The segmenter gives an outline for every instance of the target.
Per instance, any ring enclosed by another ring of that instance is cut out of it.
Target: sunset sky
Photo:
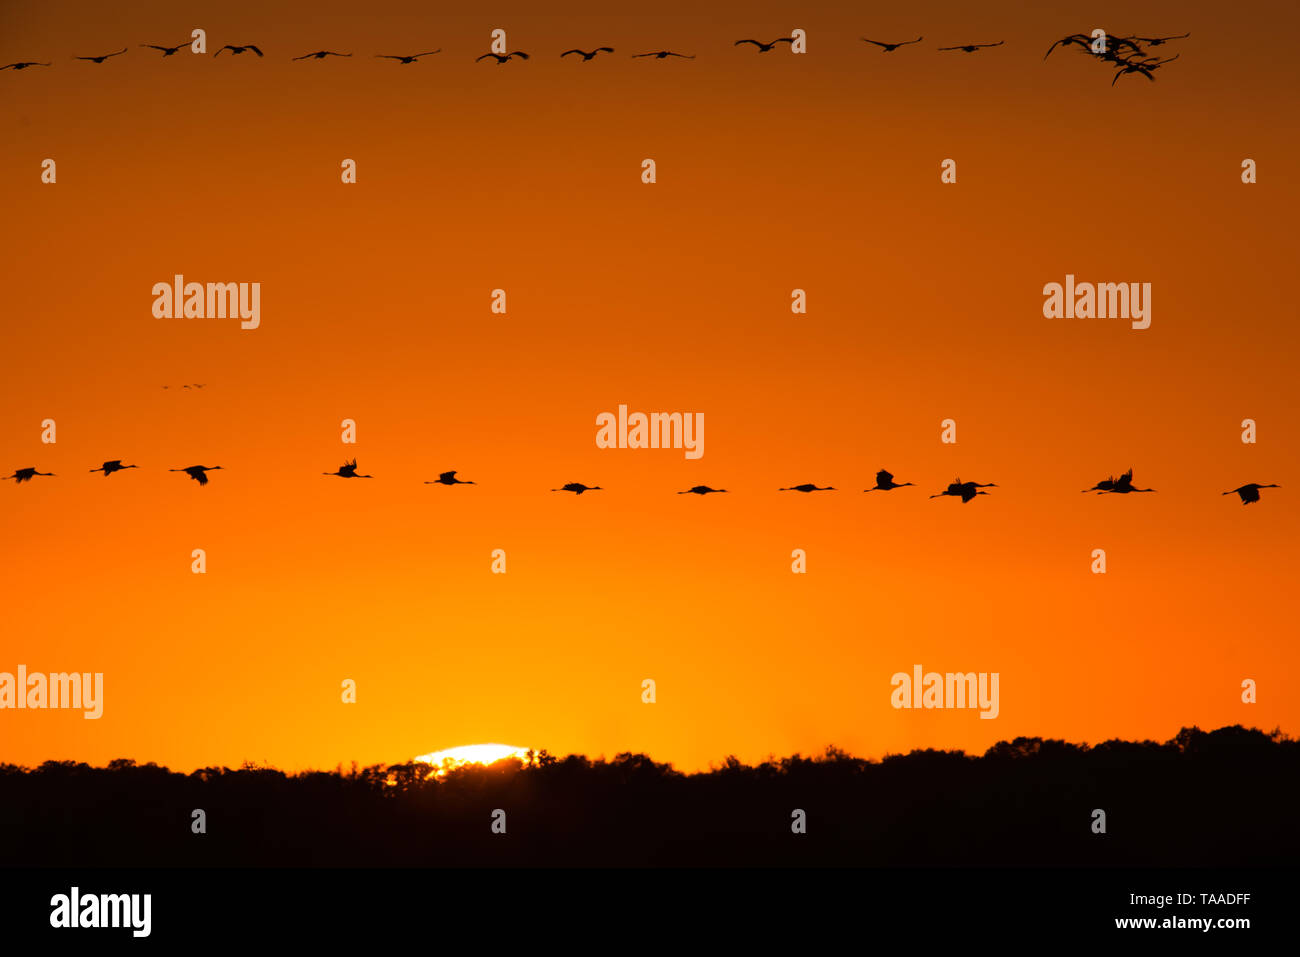
[[[0,62],[50,60],[54,67],[0,72],[0,189],[5,303],[0,328],[0,472],[31,465],[58,477],[0,484],[1,670],[104,672],[104,717],[53,711],[0,712],[0,761],[137,759],[184,769],[253,760],[291,769],[391,761],[486,741],[596,755],[639,750],[684,769],[838,746],[867,757],[925,747],[979,750],[1014,736],[1169,739],[1183,725],[1300,729],[1294,589],[1300,510],[1296,305],[1296,7],[1281,3],[912,3],[875,11],[861,4],[657,3],[620,16],[601,3],[501,4],[466,14],[412,1],[318,2],[307,15],[262,2],[0,5]],[[892,709],[890,676],[913,668],[1000,673],[1000,715]],[[191,281],[260,281],[262,323],[153,317],[151,287],[179,272]],[[597,449],[595,416],[618,409],[705,413],[705,452]],[[1152,324],[1042,317],[1043,285],[1077,280],[1152,283]],[[1129,35],[1192,34],[1154,52],[1182,55],[1147,81],[1048,45],[1094,26]],[[1080,490],[1129,467],[1156,495],[1082,496]],[[958,476],[999,486],[969,504],[929,497]],[[475,63],[498,26],[530,61]],[[807,30],[807,55],[731,45]],[[138,43],[177,44],[205,28],[209,54],[162,57]],[[1220,493],[1249,482],[1282,484],[1250,508]],[[880,467],[916,487],[863,495]],[[165,469],[221,464],[207,488]],[[369,482],[322,477],[355,455]],[[925,41],[886,55],[858,38],[913,39]],[[267,56],[211,56],[224,43],[256,43]],[[603,45],[618,51],[584,64],[560,51]],[[117,458],[141,467],[107,478],[87,470]],[[318,48],[355,53],[351,59],[290,62]],[[968,55],[935,47],[998,40],[1006,45]],[[409,67],[373,56],[443,50]],[[604,488],[581,497],[548,491],[572,480]],[[451,468],[476,486],[422,485]],[[630,59],[661,48],[697,55],[695,60]],[[806,481],[841,490],[808,495],[776,490]],[[790,314],[792,289],[807,290],[808,315]],[[1107,550],[1109,573],[1090,574],[1092,549]],[[703,497],[673,494],[698,483],[730,491]],[[1259,682],[1259,704],[1240,702],[1244,678]],[[357,160],[358,184],[340,183],[342,159]],[[943,419],[957,420],[957,445],[939,443]],[[42,159],[57,160],[57,185],[40,183]],[[191,574],[192,549],[207,550],[208,574]],[[357,421],[358,444],[340,443],[342,419]],[[791,574],[792,549],[808,552],[808,574]],[[958,183],[939,183],[944,158],[957,160]],[[1257,420],[1258,444],[1241,443],[1242,419]],[[358,682],[358,704],[340,703],[343,679]],[[131,49],[99,66],[71,57]],[[507,315],[489,312],[494,288],[508,293]],[[44,418],[57,420],[57,445],[40,443]],[[657,681],[658,703],[641,704],[642,679]],[[508,574],[490,573],[494,548],[507,551]],[[656,160],[658,183],[641,183],[642,159]],[[1258,184],[1239,179],[1246,157],[1258,162]]]

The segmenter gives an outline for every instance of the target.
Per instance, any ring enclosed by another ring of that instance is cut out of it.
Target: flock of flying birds
[[[1077,46],[1086,54],[1111,65],[1116,71],[1112,86],[1124,75],[1141,75],[1154,82],[1154,71],[1177,58],[1178,54],[1167,58],[1149,55],[1148,49],[1191,36],[1186,34],[1172,36],[1152,37],[1107,35],[1099,46],[1095,38],[1087,34],[1072,34],[1054,42],[1045,55],[1044,60],[1058,47]],[[736,40],[733,47],[751,45],[760,53],[770,52],[780,44],[794,44],[795,37],[779,37],[769,42],[752,39]],[[476,57],[475,63],[490,59],[500,66],[514,59],[529,60],[531,55],[521,50],[504,53],[489,52]],[[391,59],[402,65],[409,65],[441,52],[440,48],[415,54],[375,54],[376,58]],[[920,43],[924,38],[920,35],[914,40],[888,42],[862,37],[861,41],[879,48],[883,53],[891,53],[903,47]],[[598,54],[616,52],[611,46],[600,46],[588,51],[576,48],[564,51],[559,58],[577,55],[583,63],[595,59]],[[1004,39],[994,42],[969,43],[935,48],[939,51],[955,51],[970,53],[1004,44]],[[225,44],[213,53],[214,58],[227,50],[234,57],[249,51],[262,58],[263,50],[255,44]],[[323,60],[329,57],[352,57],[353,53],[319,50],[292,57],[292,61]],[[635,54],[631,58],[651,58],[662,60],[669,58],[694,59],[695,55],[662,50]],[[191,45],[187,42],[176,46],[138,44],[143,48],[159,51],[164,59]],[[127,53],[128,47],[112,53],[72,58],[98,64]],[[50,67],[52,62],[18,61],[0,67],[19,71],[35,66]],[[1094,52],[1094,44],[1101,48]]]
[[[964,482],[959,478],[929,498],[956,497],[966,504],[979,495],[989,495],[984,489],[997,487],[996,483]],[[1138,488],[1133,485],[1133,472],[1131,468],[1118,478],[1112,476],[1083,491],[1105,494],[1149,493],[1157,490],[1149,488]],[[1275,484],[1250,483],[1221,494],[1237,494],[1244,505],[1260,501],[1260,489],[1281,487]],[[185,473],[201,486],[209,484],[208,471],[221,470],[222,466],[194,465],[167,471]],[[893,474],[883,469],[876,473],[876,485],[863,491],[891,491],[915,484],[911,482],[895,483]],[[346,462],[335,471],[321,474],[348,479],[373,479],[373,475],[357,473],[358,464],[355,458]],[[35,467],[25,467],[4,478],[20,484],[36,476],[53,477],[54,473],[38,472]],[[424,483],[445,485],[478,484],[473,481],[457,478],[457,470],[441,472],[438,478]],[[102,472],[105,478],[116,472],[140,466],[123,464],[122,460],[109,460],[89,472]],[[599,486],[588,486],[580,482],[569,482],[551,492],[571,492],[577,495],[603,489]],[[820,487],[812,482],[777,490],[807,493],[822,491],[836,491],[834,487]],[[727,493],[728,489],[716,489],[706,485],[697,485],[676,494],[696,494]]]

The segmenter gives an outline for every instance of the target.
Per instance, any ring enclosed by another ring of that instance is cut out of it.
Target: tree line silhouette
[[[994,866],[1266,866],[1292,864],[1300,850],[1300,744],[1281,733],[1231,726],[1208,732],[1186,727],[1168,742],[1112,740],[1093,746],[1037,737],[998,742],[981,756],[929,749],[867,761],[829,746],[820,756],[772,758],[751,767],[730,756],[708,772],[684,774],[643,754],[622,753],[610,760],[536,753],[490,765],[462,765],[435,776],[430,765],[416,762],[290,774],[250,763],[236,769],[211,767],[185,774],[120,758],[100,769],[71,761],[49,761],[33,769],[0,763],[0,820],[12,822],[0,847],[0,866],[737,865]],[[806,834],[792,833],[793,810],[806,812]],[[206,833],[192,833],[193,810],[206,814]],[[490,830],[496,808],[506,813],[505,834]],[[1094,809],[1106,811],[1106,833],[1094,833]]]

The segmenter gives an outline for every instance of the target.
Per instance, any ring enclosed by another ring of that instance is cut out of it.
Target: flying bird
[[[600,486],[592,487],[588,487],[581,483],[568,483],[558,489],[552,489],[553,492],[566,491],[573,492],[580,496],[584,491],[598,490],[602,490]]]
[[[564,52],[559,56],[562,58],[571,54],[579,54],[584,62],[592,60],[599,52],[608,52],[613,53],[615,49],[608,47],[599,47],[590,52],[583,51],[575,48]]]
[[[4,480],[12,479],[16,481],[16,484],[20,484],[26,481],[30,481],[34,476],[54,476],[54,473],[42,473],[36,470],[35,467],[19,468],[10,476],[4,477]]]
[[[758,52],[763,53],[768,52],[774,48],[776,44],[784,42],[792,45],[794,41],[794,37],[782,37],[767,43],[751,39],[746,39],[737,41],[732,45],[737,46],[744,44],[753,44],[758,48]]]
[[[491,57],[496,59],[498,65],[502,65],[512,58],[517,56],[525,60],[529,59],[529,55],[521,51],[514,51],[504,55],[489,52],[475,59],[475,63]]]
[[[224,50],[230,50],[233,55],[238,55],[243,53],[247,50],[251,50],[259,57],[263,56],[262,51],[256,46],[251,44],[239,46],[227,44],[219,49],[214,53],[214,57],[218,55]]]
[[[1167,42],[1173,40],[1186,38],[1190,36],[1190,32],[1181,35],[1161,37],[1136,37],[1127,38],[1153,46],[1157,46],[1162,45]]]
[[[633,55],[632,58],[654,57],[659,59],[663,59],[672,56],[682,58],[687,58],[694,59],[695,55],[685,55],[669,51],[658,51],[644,54]]]
[[[1091,52],[1092,37],[1085,34],[1072,34],[1054,42],[1042,59],[1046,60],[1057,46],[1067,46],[1072,44],[1076,44],[1088,52]]]
[[[357,461],[355,458],[339,468],[336,472],[322,473],[324,475],[338,476],[345,478],[371,478],[374,476],[368,475],[360,475],[356,473],[357,466]]]
[[[828,487],[822,488],[818,487],[814,484],[807,483],[787,488],[777,489],[783,491],[791,490],[806,493],[816,491],[831,490],[835,490],[834,487]]]
[[[1172,57],[1162,60],[1151,58],[1140,60],[1133,60],[1123,61],[1123,65],[1118,68],[1112,83],[1112,88],[1121,76],[1134,73],[1139,73],[1145,76],[1149,80],[1154,82],[1153,71],[1162,66],[1179,58],[1180,53]]]
[[[932,498],[946,496],[960,497],[963,503],[968,503],[977,495],[986,495],[991,494],[980,490],[989,487],[996,487],[996,483],[962,482],[959,478],[954,482],[949,484],[945,490],[929,497]]]
[[[433,55],[440,52],[440,47],[438,50],[430,51],[409,56],[395,55],[376,55],[377,58],[388,58],[397,60],[402,64],[409,64],[418,61],[419,58],[430,55]]]
[[[445,485],[464,484],[476,484],[476,482],[467,480],[461,480],[456,477],[456,470],[450,470],[452,471],[442,472],[437,480],[424,482],[424,484],[441,484]]]
[[[1227,492],[1222,493],[1223,495],[1236,494],[1240,497],[1243,505],[1247,505],[1256,502],[1260,501],[1260,489],[1265,488],[1277,488],[1282,486],[1275,484],[1265,484],[1251,483]]]
[[[320,60],[328,56],[345,57],[351,57],[352,53],[339,53],[331,51],[322,50],[292,58],[293,61],[305,60],[314,58]]]
[[[208,467],[199,465],[189,467],[180,469],[169,469],[169,471],[178,472],[183,472],[187,474],[202,486],[208,483],[207,471],[221,469],[221,466]]]
[[[910,482],[904,483],[893,483],[894,476],[889,472],[882,469],[876,473],[876,486],[863,491],[873,491],[877,490],[888,491],[897,488],[914,485]]]
[[[138,465],[123,465],[121,460],[112,460],[104,462],[101,468],[89,470],[91,473],[96,472],[103,472],[104,476],[107,477],[116,471],[123,470],[129,468],[138,468]]]
[[[892,52],[904,45],[919,43],[923,40],[923,36],[918,36],[917,40],[892,43],[887,43],[870,39],[865,37],[859,38],[864,42],[876,45],[882,48],[882,52]]]
[[[1096,491],[1100,494],[1110,493],[1117,494],[1125,494],[1133,492],[1153,492],[1157,490],[1137,488],[1133,487],[1133,469],[1131,468],[1117,479],[1112,476],[1089,489],[1082,490],[1085,492]]]
[[[28,61],[18,62],[0,66],[0,70],[13,68],[14,69],[20,71],[33,66],[42,66],[47,67],[52,65],[51,63]]]
[[[163,57],[172,56],[180,50],[190,45],[188,41],[179,45],[171,47],[149,44],[139,44],[140,47],[154,49],[162,52]]]
[[[676,493],[679,494],[692,494],[703,495],[711,493],[723,493],[729,491],[724,489],[714,489],[706,485],[698,485],[689,489]]]
[[[104,55],[94,56],[77,56],[73,58],[94,62],[101,65],[106,59],[126,53],[128,48],[123,48],[123,50]]]
[[[970,53],[982,48],[991,47],[1002,45],[1005,41],[998,41],[991,43],[982,43],[961,45],[949,47],[937,48],[941,51],[953,51],[957,50]]]

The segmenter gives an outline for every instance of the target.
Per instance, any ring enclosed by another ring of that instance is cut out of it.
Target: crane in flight
[[[959,51],[971,53],[983,48],[990,47],[994,47],[1002,45],[1005,41],[1000,41],[989,43],[980,43],[938,48],[941,51]]]
[[[895,483],[893,474],[884,469],[877,471],[876,478],[876,484],[871,488],[864,490],[868,492],[877,490],[886,491],[906,486],[911,486],[915,483],[908,482],[904,483]]]
[[[583,62],[589,61],[596,57],[599,52],[608,52],[613,53],[615,49],[608,47],[599,47],[590,52],[583,51],[575,48],[560,54],[560,58],[573,54],[577,54],[581,56]]]
[[[791,487],[777,489],[780,491],[796,491],[804,493],[808,493],[816,491],[835,490],[834,487],[826,487],[822,488],[810,483],[803,484]]]
[[[166,57],[174,55],[180,50],[190,45],[188,41],[179,45],[171,47],[151,44],[138,44],[143,48],[151,48],[162,52],[162,56]]]
[[[313,59],[321,60],[329,56],[344,57],[351,57],[352,53],[339,53],[325,50],[321,50],[300,56],[291,58],[294,61]]]
[[[4,480],[13,479],[18,484],[29,481],[35,476],[48,476],[52,477],[56,473],[44,473],[37,471],[35,467],[29,467],[16,470],[14,474],[3,478]]]
[[[632,58],[636,58],[653,57],[659,59],[664,59],[671,56],[674,57],[692,59],[696,57],[693,55],[685,55],[669,51],[658,51],[642,54],[632,55]]]
[[[376,55],[377,58],[387,58],[397,60],[401,64],[410,64],[416,62],[422,57],[436,54],[442,51],[440,49],[408,56],[396,55]]]
[[[101,64],[109,58],[127,53],[127,48],[123,48],[123,50],[104,55],[92,56],[77,56],[73,58]]]
[[[592,487],[586,486],[582,483],[572,482],[564,485],[560,488],[550,490],[554,492],[567,491],[580,495],[587,491],[596,490],[602,490],[600,486]]]
[[[1077,45],[1087,52],[1091,53],[1093,38],[1086,34],[1072,34],[1054,42],[1048,50],[1043,59],[1046,60],[1055,49],[1059,46]]]
[[[1161,37],[1139,37],[1135,36],[1128,39],[1144,43],[1150,46],[1159,46],[1173,40],[1186,38],[1190,36],[1190,32],[1181,35]]]
[[[1243,505],[1246,505],[1260,501],[1260,489],[1267,488],[1277,488],[1282,486],[1275,484],[1268,484],[1250,483],[1233,490],[1221,494],[1225,495],[1236,494],[1240,497]]]
[[[187,474],[202,486],[206,485],[209,480],[205,472],[213,470],[218,470],[222,468],[221,466],[208,467],[199,465],[178,469],[169,469],[169,471],[178,472],[183,472]]]
[[[456,469],[450,471],[442,472],[437,480],[429,481],[425,481],[424,484],[441,484],[445,485],[466,484],[476,484],[476,482],[467,480],[461,480],[456,477]]]
[[[355,459],[346,462],[335,472],[322,473],[323,475],[347,478],[371,478],[374,476],[368,475],[361,475],[357,474],[357,460]]]
[[[121,460],[112,460],[104,462],[100,468],[89,470],[91,473],[98,472],[102,472],[106,478],[114,472],[130,468],[138,468],[138,465],[123,465]]]
[[[14,68],[17,72],[33,66],[39,66],[48,67],[53,64],[47,62],[21,61],[0,66],[0,70]]]
[[[213,53],[214,57],[218,56],[222,51],[229,49],[233,55],[238,55],[243,53],[248,50],[253,51],[259,58],[265,54],[255,45],[250,44],[244,45],[235,45],[227,44]]]
[[[960,497],[963,503],[968,503],[977,495],[986,495],[991,494],[980,490],[989,487],[996,487],[996,483],[962,482],[959,477],[955,482],[949,484],[945,490],[929,497],[931,498],[947,496]]]
[[[891,43],[887,43],[863,37],[859,38],[864,42],[881,47],[884,53],[892,52],[902,46],[918,43],[923,40],[923,36],[919,36],[914,40]]]
[[[479,62],[488,58],[494,58],[498,65],[502,65],[509,61],[512,57],[519,57],[525,60],[529,59],[529,55],[521,51],[514,51],[503,55],[489,52],[482,55],[476,58],[475,62]]]
[[[723,493],[729,491],[725,489],[714,489],[706,485],[698,485],[689,489],[676,493],[679,494],[691,494],[704,495],[712,493]]]
[[[781,37],[767,43],[751,39],[746,39],[737,41],[732,45],[737,46],[744,44],[753,44],[758,48],[758,52],[763,53],[771,51],[778,43],[785,43],[793,45],[794,37]]]

